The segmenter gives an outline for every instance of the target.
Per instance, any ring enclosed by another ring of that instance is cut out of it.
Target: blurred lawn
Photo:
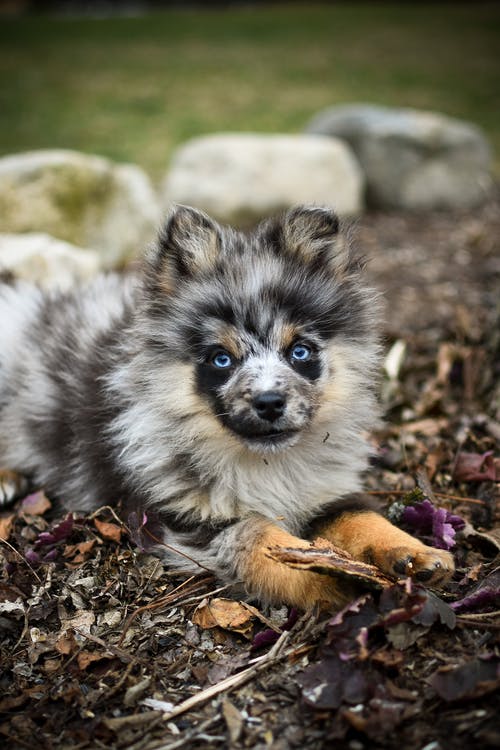
[[[498,162],[500,156],[499,99],[500,7],[478,3],[436,6],[426,3],[382,5],[361,5],[276,7],[222,11],[172,11],[136,18],[84,19],[29,17],[0,21],[0,154],[47,147],[73,148],[143,165],[155,179],[164,172],[172,149],[188,137],[223,130],[275,132],[300,131],[313,113],[327,105],[357,101],[433,109],[476,122],[484,128],[494,145]]]

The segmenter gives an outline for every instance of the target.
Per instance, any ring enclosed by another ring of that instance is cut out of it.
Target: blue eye
[[[233,364],[233,360],[231,356],[227,352],[223,351],[219,351],[212,357],[211,361],[214,366],[220,369],[226,369],[230,368]]]
[[[290,355],[292,361],[300,362],[304,362],[308,361],[311,357],[312,351],[310,347],[304,344],[296,344],[292,349]]]

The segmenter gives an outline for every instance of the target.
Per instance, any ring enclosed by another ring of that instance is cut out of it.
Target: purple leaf
[[[401,516],[401,522],[408,529],[429,541],[431,545],[437,548],[449,550],[455,545],[455,532],[464,528],[465,524],[462,518],[449,512],[443,508],[436,508],[427,498],[421,502],[405,507]]]
[[[439,620],[443,624],[449,628],[454,629],[456,622],[456,618],[455,613],[451,607],[431,591],[425,590],[425,601],[421,610],[412,617],[412,622],[429,627]]]
[[[34,544],[35,548],[38,549],[45,546],[53,545],[66,540],[72,533],[74,522],[73,514],[68,514],[68,516],[51,530],[49,531],[40,533]]]
[[[402,584],[398,583],[383,592],[380,599],[380,608],[382,613],[386,613],[383,619],[384,627],[391,627],[401,623],[410,621],[417,624],[429,627],[438,621],[453,629],[456,623],[456,618],[452,609],[436,595],[410,580]]]
[[[437,670],[430,678],[429,682],[440,697],[449,702],[466,698],[475,698],[495,690],[500,684],[500,660],[496,657],[485,659],[475,659],[456,667],[445,667]]]
[[[351,661],[346,662],[341,660],[338,656],[331,656],[318,663],[311,665],[297,678],[302,690],[302,694],[306,703],[317,709],[337,709],[344,702],[355,705],[364,702],[370,695],[370,684],[366,674]]]
[[[362,596],[348,604],[345,608],[336,614],[327,624],[328,634],[325,643],[338,654],[343,662],[354,658],[359,658],[360,653],[367,647],[369,628],[378,622],[379,616],[374,604],[372,596],[368,594]]]
[[[251,647],[252,652],[256,650],[264,647],[273,645],[278,639],[280,634],[270,628],[261,631],[256,634],[252,642]]]
[[[31,549],[27,549],[24,554],[26,560],[31,564],[37,564],[41,562],[41,559],[39,553]]]
[[[272,645],[277,641],[281,634],[270,628],[268,628],[256,634],[252,642],[251,647],[251,652],[263,647]],[[291,629],[294,626],[298,619],[298,611],[295,607],[291,608],[286,623],[282,626],[282,630],[287,631]]]
[[[457,613],[474,611],[481,612],[500,606],[500,568],[496,568],[477,585],[473,589],[467,596],[450,604],[451,608]]]
[[[482,481],[487,480],[494,481],[500,477],[500,467],[494,457],[491,450],[481,454],[463,452],[459,453],[453,475],[456,480],[461,481]]]

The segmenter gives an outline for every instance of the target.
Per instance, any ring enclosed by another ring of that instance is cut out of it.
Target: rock
[[[308,203],[332,205],[340,215],[357,215],[362,209],[363,178],[359,167],[349,148],[340,141],[320,136],[300,135],[217,134],[191,140],[177,150],[163,185],[163,197],[166,204],[173,202],[192,205],[203,210],[223,222],[243,227],[295,204]]]
[[[342,139],[351,146],[365,172],[368,203],[379,207],[409,209],[464,208],[473,207],[484,201],[492,186],[491,170],[492,162],[491,150],[484,136],[478,128],[471,124],[432,112],[367,105],[351,105],[326,109],[315,116],[306,128],[307,133],[328,135]]]
[[[0,273],[7,271],[24,280],[36,283],[45,288],[52,288],[67,289],[78,282],[87,280],[99,272],[99,256],[95,251],[79,248],[45,234],[39,233],[27,233],[25,234],[0,234]]]
[[[81,247],[92,247],[99,251],[103,265],[107,268],[122,264],[130,257],[139,254],[153,237],[159,218],[158,200],[148,177],[140,168],[132,165],[117,165],[104,158],[63,150],[49,150],[29,152],[0,158],[0,232],[16,233],[23,232],[43,232]]]

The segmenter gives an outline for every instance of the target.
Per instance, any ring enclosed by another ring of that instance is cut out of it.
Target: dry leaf
[[[95,662],[104,660],[114,658],[112,655],[95,652],[91,652],[83,650],[76,657],[78,665],[81,670],[85,670],[90,665]]]
[[[59,635],[54,645],[56,651],[64,655],[71,655],[78,649],[78,645],[71,629],[67,629]]]
[[[243,726],[243,717],[241,713],[231,701],[227,697],[223,699],[222,708],[222,712],[228,729],[230,741],[232,745],[239,740]]]
[[[495,459],[492,450],[480,454],[467,452],[463,451],[459,453],[455,465],[453,475],[455,480],[464,482],[475,481],[496,481],[500,479],[500,459]]]
[[[82,610],[76,616],[65,618],[61,618],[61,623],[64,629],[71,629],[80,631],[84,633],[89,632],[91,627],[95,622],[95,614],[91,611]]]
[[[0,517],[0,539],[7,541],[11,533],[15,517],[13,513],[11,515]]]
[[[248,609],[238,602],[233,600],[222,598],[216,598],[209,601],[204,599],[195,611],[192,620],[197,625],[205,629],[213,628],[217,626],[243,635],[249,637],[252,627],[253,615]]]
[[[44,672],[49,675],[58,671],[61,665],[61,659],[57,658],[50,658],[45,660],[43,667]]]
[[[70,567],[79,565],[87,560],[91,551],[96,544],[96,540],[94,539],[71,545],[66,545],[64,549],[63,556],[71,559],[71,563],[67,563]]]
[[[38,516],[43,514],[53,506],[43,491],[39,491],[27,496],[21,503],[21,512],[30,515]]]
[[[100,535],[104,539],[119,542],[121,538],[122,531],[121,527],[113,523],[100,521],[100,520],[94,517],[94,523]]]

